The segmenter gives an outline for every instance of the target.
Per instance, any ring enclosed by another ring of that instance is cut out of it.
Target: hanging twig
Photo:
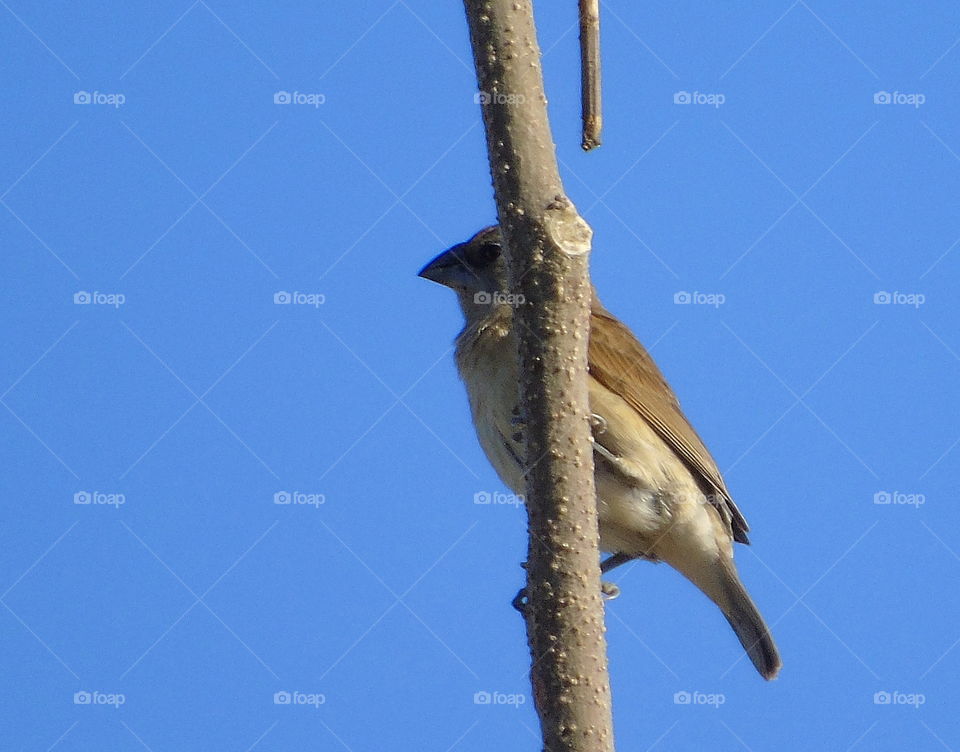
[[[579,15],[581,67],[582,147],[586,152],[601,144],[602,118],[599,4],[599,0],[579,0]]]

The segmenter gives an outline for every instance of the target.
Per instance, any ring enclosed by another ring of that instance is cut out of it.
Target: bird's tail
[[[732,557],[714,554],[710,556],[685,556],[665,559],[688,578],[718,606],[730,624],[747,654],[762,677],[768,680],[776,677],[782,665],[778,651],[770,632],[759,611],[741,582]]]
[[[722,558],[720,564],[720,578],[719,587],[716,593],[707,593],[721,609],[755,667],[764,679],[770,680],[776,677],[782,665],[780,656],[772,636],[762,616],[740,580],[732,560]]]

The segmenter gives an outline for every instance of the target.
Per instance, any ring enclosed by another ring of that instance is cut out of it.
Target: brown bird
[[[740,580],[733,558],[733,541],[748,544],[746,521],[733,501],[715,462],[682,411],[675,395],[648,353],[625,325],[604,309],[594,293],[589,338],[589,396],[593,430],[595,471],[601,549],[613,554],[601,564],[603,572],[635,558],[667,562],[692,582],[721,609],[759,673],[767,680],[776,676],[782,664],[770,631]],[[522,426],[518,401],[517,343],[512,324],[513,299],[508,292],[507,270],[498,226],[492,226],[436,257],[418,275],[455,290],[465,317],[465,326],[456,339],[456,363],[466,387],[478,440],[501,479],[516,493],[524,493]]]

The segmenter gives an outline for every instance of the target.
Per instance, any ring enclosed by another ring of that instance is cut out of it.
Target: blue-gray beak
[[[464,244],[458,244],[440,254],[427,264],[419,271],[418,276],[445,286],[454,286],[471,276],[467,271],[462,261],[461,252]]]

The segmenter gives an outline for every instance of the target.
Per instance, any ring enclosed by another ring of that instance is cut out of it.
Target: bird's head
[[[456,292],[465,315],[469,321],[490,311],[492,302],[502,299],[509,291],[506,261],[502,252],[500,228],[495,225],[481,230],[465,242],[456,245],[436,257],[420,270],[419,276],[450,288]]]

